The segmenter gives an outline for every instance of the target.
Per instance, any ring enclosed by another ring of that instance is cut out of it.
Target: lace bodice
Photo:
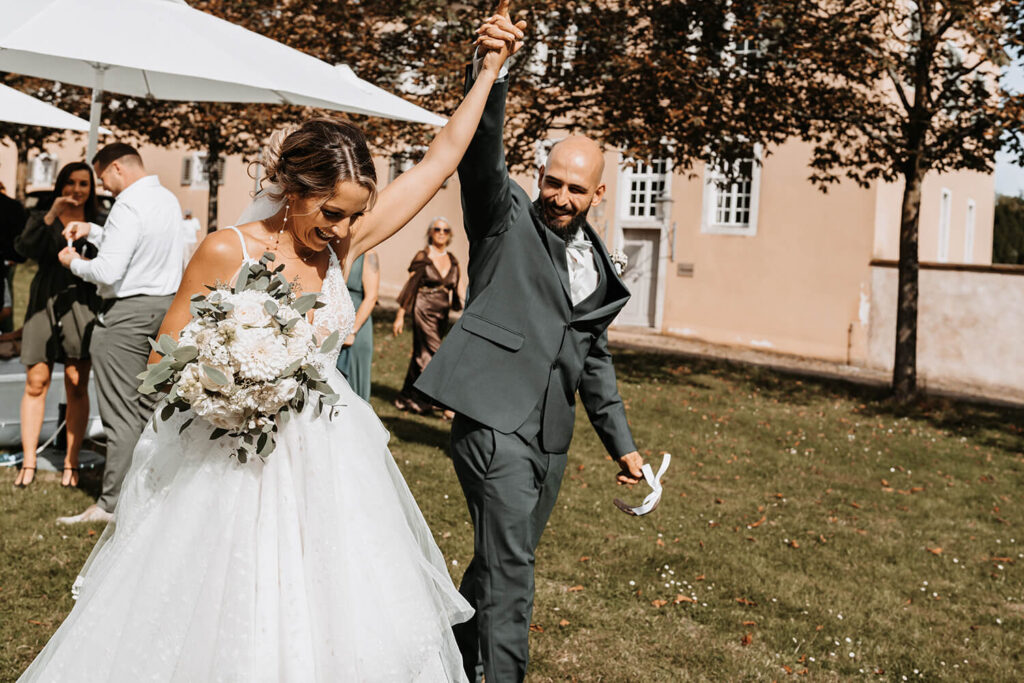
[[[341,349],[341,342],[353,332],[355,320],[355,309],[348,290],[339,260],[332,248],[328,249],[329,257],[329,265],[319,297],[324,306],[313,311],[312,323],[317,339],[323,341],[336,330],[339,335],[339,341],[334,350],[326,354],[322,354],[318,364],[322,371],[334,366]],[[243,255],[243,264],[257,261],[249,255],[243,234],[234,226],[228,226],[239,238]]]

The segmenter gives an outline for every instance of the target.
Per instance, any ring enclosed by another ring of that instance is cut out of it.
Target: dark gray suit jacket
[[[441,404],[502,433],[517,433],[532,416],[539,427],[542,446],[548,452],[567,452],[573,429],[575,396],[578,390],[589,417],[609,453],[615,458],[636,450],[618,391],[606,330],[630,295],[612,265],[602,241],[589,225],[584,230],[591,241],[605,296],[584,312],[573,307],[570,296],[564,242],[543,225],[526,193],[510,177],[506,165],[502,137],[508,81],[504,78],[494,85],[478,130],[459,167],[465,228],[470,242],[469,295],[465,310],[415,386]]]

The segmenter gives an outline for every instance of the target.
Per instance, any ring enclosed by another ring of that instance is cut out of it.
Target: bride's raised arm
[[[508,0],[501,0],[495,13],[479,30],[478,46],[484,52],[482,67],[472,87],[445,126],[432,141],[422,160],[391,183],[381,192],[373,208],[360,218],[354,228],[353,239],[347,258],[350,263],[361,254],[387,239],[410,221],[427,203],[456,170],[478,127],[490,90],[506,60],[520,48],[526,22],[511,23],[508,12]]]

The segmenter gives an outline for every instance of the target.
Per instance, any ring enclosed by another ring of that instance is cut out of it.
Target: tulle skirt
[[[280,429],[277,448],[266,461],[237,462],[229,442],[209,440],[211,429],[199,419],[179,435],[186,413],[147,428],[138,445],[118,503],[115,521],[105,530],[76,583],[78,598],[74,609],[20,680],[50,682],[174,682],[465,681],[451,625],[468,619],[472,611],[453,586],[442,556],[387,447],[388,434],[372,410],[336,372],[331,379],[344,404],[315,418],[309,405]]]

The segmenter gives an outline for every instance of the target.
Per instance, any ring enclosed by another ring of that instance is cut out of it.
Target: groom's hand
[[[618,461],[621,470],[616,477],[618,484],[635,484],[640,482],[644,477],[642,469],[644,463],[642,456],[636,451],[623,455]]]

